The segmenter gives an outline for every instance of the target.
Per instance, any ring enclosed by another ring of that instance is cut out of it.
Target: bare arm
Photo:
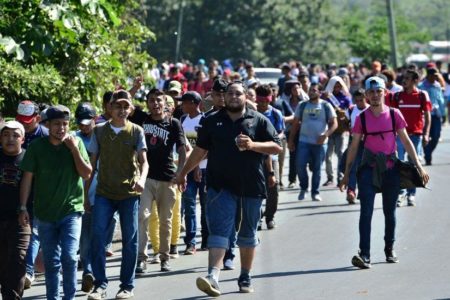
[[[178,162],[177,173],[180,173],[182,169],[183,168],[186,161],[187,154],[186,150],[186,146],[183,145],[183,146],[178,147],[177,151],[178,155]]]
[[[271,156],[268,156],[265,160],[265,164],[268,172],[273,173],[274,173],[273,167],[272,160]],[[276,184],[276,179],[275,175],[268,174],[267,182],[269,187],[274,187]]]
[[[425,145],[428,144],[429,140],[429,135],[431,124],[431,116],[430,111],[425,111],[424,114],[425,124],[423,134],[423,141]]]
[[[338,125],[337,124],[337,119],[336,117],[332,117],[328,123],[328,130],[320,136],[319,136],[317,140],[317,144],[321,145],[325,143],[326,139],[335,131]]]
[[[25,226],[29,225],[30,223],[28,211],[26,209],[27,202],[29,198],[31,191],[32,184],[33,178],[33,173],[25,171],[23,174],[20,187],[20,194],[19,198],[20,202],[20,206],[21,206],[18,220],[20,225]]]
[[[146,150],[143,149],[138,152],[138,159],[140,172],[140,176],[139,180],[135,184],[133,188],[136,191],[140,193],[142,192],[145,186],[146,179],[148,174],[149,166],[148,164]]]
[[[294,118],[294,120],[291,127],[289,135],[288,146],[288,147],[291,152],[295,150],[296,146],[295,141],[295,137],[300,128],[301,124],[301,122],[298,118]]]
[[[92,172],[92,168],[90,163],[85,161],[81,155],[80,151],[78,147],[78,143],[81,142],[73,136],[67,136],[64,140],[65,145],[68,147],[72,154],[77,172],[79,176],[86,180],[90,178]]]
[[[295,116],[294,118],[294,114],[290,115],[292,116],[288,116],[284,117],[284,120],[286,124],[292,124],[294,120]]]
[[[186,163],[181,170],[177,175],[176,180],[178,187],[180,191],[184,191],[184,190],[186,186],[186,175],[196,167],[197,167],[203,158],[207,155],[208,151],[197,146],[196,146],[189,157]]]

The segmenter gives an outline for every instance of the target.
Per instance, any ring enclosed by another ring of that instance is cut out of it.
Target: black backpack
[[[396,132],[395,127],[396,129],[395,122],[395,117],[394,112],[395,112],[394,108],[391,107],[389,108],[391,121],[392,125],[392,129],[383,131],[369,132],[367,131],[365,114],[367,110],[366,110],[361,113],[360,112],[360,117],[362,128],[363,133],[364,137],[368,136],[369,135],[381,135],[381,137],[384,141],[383,133],[387,133],[392,132],[396,137]],[[364,140],[365,142],[365,137]]]

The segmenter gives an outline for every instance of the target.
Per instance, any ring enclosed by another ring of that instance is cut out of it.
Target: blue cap
[[[368,78],[365,82],[365,90],[367,91],[373,89],[381,89],[379,88],[385,89],[385,83],[383,79],[377,76],[375,76]]]

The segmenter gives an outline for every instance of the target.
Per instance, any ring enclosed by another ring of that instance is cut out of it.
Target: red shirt
[[[424,122],[423,113],[427,111],[431,111],[432,106],[427,92],[415,88],[412,93],[408,93],[404,91],[400,92],[399,93],[397,102],[394,95],[391,99],[391,106],[399,109],[403,115],[407,124],[406,130],[408,134],[413,134],[422,135],[423,133]],[[425,101],[421,100],[420,93],[424,93],[425,97],[424,96]]]

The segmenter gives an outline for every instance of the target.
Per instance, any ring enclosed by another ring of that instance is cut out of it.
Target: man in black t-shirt
[[[159,90],[153,91],[148,94],[148,105],[150,113],[143,124],[146,141],[148,149],[147,153],[147,157],[149,164],[149,171],[144,190],[141,196],[139,212],[139,244],[137,273],[144,273],[146,269],[146,263],[148,256],[146,252],[148,240],[148,223],[151,211],[152,201],[156,201],[160,225],[160,249],[161,271],[169,271],[170,267],[168,263],[171,237],[171,229],[172,225],[171,221],[176,192],[176,186],[174,182],[176,175],[183,166],[186,158],[185,141],[184,134],[180,123],[177,119],[166,116],[166,96]],[[179,155],[178,171],[176,168],[173,157],[174,144]]]
[[[23,158],[25,151],[20,148],[24,141],[25,129],[18,121],[8,121],[0,126],[0,133],[2,150],[0,152],[0,249],[0,280],[1,292],[3,299],[20,299],[23,294],[26,270],[25,257],[29,243],[31,231],[29,225],[23,226],[18,223],[18,210],[27,210],[27,207],[21,207],[19,199],[19,190],[22,177],[22,171],[18,168]]]
[[[265,155],[278,154],[281,150],[279,137],[270,121],[262,115],[245,107],[247,90],[241,82],[233,82],[228,85],[225,96],[225,108],[203,119],[199,127],[197,143],[185,166],[176,178],[180,188],[186,188],[186,175],[207,155],[208,159],[207,172],[208,191],[206,205],[206,213],[209,230],[208,244],[209,252],[208,276],[197,278],[197,287],[210,296],[217,296],[221,294],[218,285],[220,269],[225,252],[229,245],[229,237],[235,224],[239,224],[237,243],[241,253],[241,273],[238,280],[240,292],[249,293],[253,291],[251,283],[250,272],[255,253],[255,248],[258,244],[256,232],[262,201],[266,196],[265,180],[263,166]]]

